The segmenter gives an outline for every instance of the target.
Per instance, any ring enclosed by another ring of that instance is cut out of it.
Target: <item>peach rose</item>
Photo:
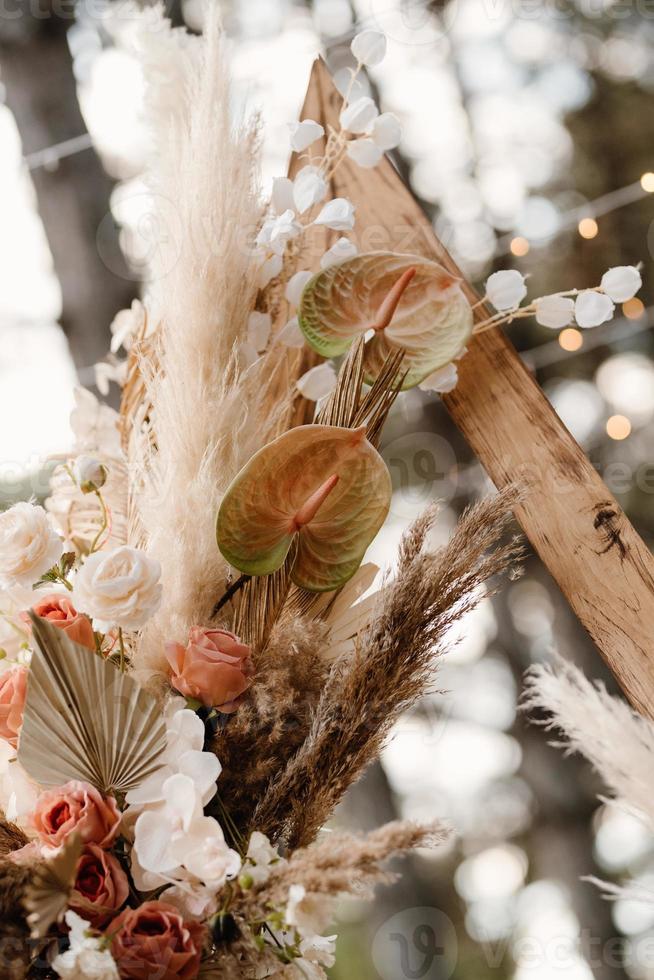
[[[70,599],[66,594],[50,593],[41,598],[32,608],[33,612],[38,616],[49,621],[52,625],[60,629],[73,641],[92,650],[95,650],[94,634],[92,625],[88,617],[78,613]],[[21,617],[29,626],[31,624],[27,613],[21,613]]]
[[[161,901],[149,901],[135,909],[127,909],[112,922],[109,931],[112,937],[112,954],[122,977],[132,980],[181,980],[191,980],[197,976],[200,964],[205,928],[197,922],[186,922],[176,908]]]
[[[121,814],[113,797],[105,797],[95,788],[89,784],[79,781],[71,781],[61,787],[42,792],[38,797],[32,821],[42,843],[53,848],[59,848],[71,832],[75,831],[79,833],[84,844],[95,844],[102,848],[110,847],[118,835]]]
[[[23,719],[23,714],[27,691],[27,685],[28,667],[17,665],[6,670],[0,674],[0,737],[16,749],[18,742],[18,735]]]
[[[87,844],[78,864],[74,888],[68,905],[97,928],[103,927],[125,903],[129,894],[129,885],[127,876],[116,858],[95,844]]]
[[[171,682],[173,687],[186,697],[194,698],[208,707],[215,707],[226,713],[235,712],[245,691],[251,686],[254,669],[250,656],[250,648],[231,632],[219,629],[212,630],[195,627],[190,630],[187,648],[178,643],[166,643],[166,657],[173,671]]]

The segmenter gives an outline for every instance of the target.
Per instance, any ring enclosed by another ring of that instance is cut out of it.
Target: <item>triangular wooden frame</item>
[[[449,413],[497,487],[520,481],[528,490],[524,501],[516,510],[516,518],[605,659],[633,706],[654,719],[654,558],[574,439],[568,432],[504,334],[498,328],[477,336],[460,364],[460,380],[454,392],[443,398]],[[355,237],[361,251],[385,249],[422,254],[436,259],[459,276],[460,271],[434,233],[432,226],[388,159],[373,170],[362,170],[346,159],[332,178],[333,196],[349,198],[357,207]],[[302,115],[336,128],[342,100],[322,59],[314,63]],[[317,230],[313,239],[310,234],[297,257],[297,268],[316,268],[327,244],[324,230]],[[293,158],[290,169],[291,177],[302,164]],[[472,302],[478,299],[470,285],[465,286]],[[476,313],[480,320],[489,314],[480,306]]]

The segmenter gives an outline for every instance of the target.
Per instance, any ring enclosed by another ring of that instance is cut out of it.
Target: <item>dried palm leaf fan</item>
[[[57,853],[51,858],[37,865],[34,870],[23,899],[23,903],[28,914],[26,920],[33,938],[44,938],[52,925],[60,920],[66,908],[74,883],[78,863],[82,850],[82,843],[79,834],[72,834]]]

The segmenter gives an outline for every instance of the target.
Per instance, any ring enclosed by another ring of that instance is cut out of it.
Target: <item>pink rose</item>
[[[27,685],[28,667],[16,665],[0,673],[0,736],[16,749],[18,742],[18,735],[23,719],[23,714],[27,691]]]
[[[149,901],[135,909],[127,909],[112,922],[108,931],[112,937],[112,953],[122,978],[133,980],[181,980],[191,980],[196,977],[199,969],[205,932],[204,926],[196,922],[186,922],[175,907],[159,901]]]
[[[128,879],[117,859],[111,854],[94,844],[87,844],[78,864],[74,888],[68,905],[97,928],[105,926],[126,901],[129,894],[129,886]]]
[[[32,818],[34,827],[43,843],[53,848],[61,846],[69,834],[74,831],[79,833],[84,844],[95,844],[102,848],[110,847],[118,835],[121,814],[113,797],[105,797],[95,788],[89,784],[78,781],[71,781],[61,787],[43,792],[38,797],[35,810]]]
[[[166,656],[173,672],[171,680],[172,686],[185,696],[202,702],[205,706],[218,708],[226,714],[236,710],[244,693],[251,686],[254,669],[250,656],[250,648],[231,632],[219,629],[213,630],[195,627],[190,630],[187,648],[178,643],[166,643]]]
[[[93,628],[89,618],[77,612],[70,599],[66,594],[50,593],[42,597],[32,608],[33,612],[38,616],[49,621],[52,625],[60,629],[73,641],[92,650],[95,650],[95,644]],[[31,626],[27,613],[22,613],[21,618]]]

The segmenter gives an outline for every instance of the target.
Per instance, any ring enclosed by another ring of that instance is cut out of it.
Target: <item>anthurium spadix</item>
[[[365,427],[354,429],[313,424],[292,428],[254,455],[233,481],[222,502],[217,519],[217,537],[219,548],[228,562],[247,575],[268,575],[282,566],[295,538],[298,546],[291,576],[296,585],[313,592],[331,591],[338,588],[354,574],[388,513],[391,497],[391,479],[382,458],[366,438]]]
[[[371,333],[365,348],[364,365],[366,383],[373,383],[388,356],[399,347],[405,351],[404,368],[407,373],[402,387],[411,388],[461,355],[473,329],[472,310],[461,288],[461,281],[437,263],[419,256],[370,251],[331,266],[314,276],[304,287],[298,311],[299,325],[307,341],[316,352],[327,358],[342,355],[359,335]]]

